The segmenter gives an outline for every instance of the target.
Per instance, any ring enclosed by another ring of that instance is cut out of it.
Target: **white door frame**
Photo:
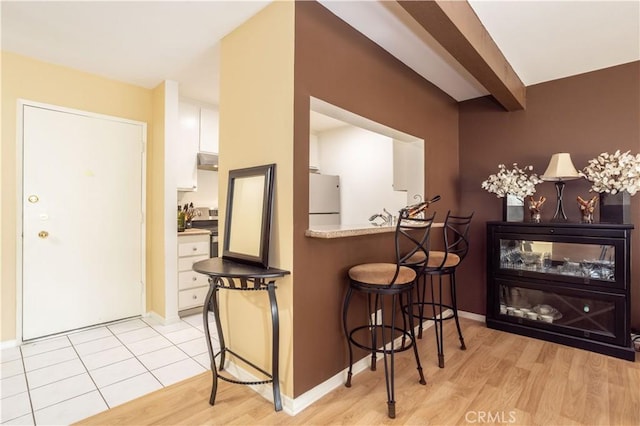
[[[16,203],[16,340],[19,345],[23,342],[22,335],[23,267],[23,237],[22,233],[23,225],[23,154],[24,144],[23,137],[24,121],[23,112],[25,106],[32,106],[65,113],[70,113],[87,117],[103,119],[142,126],[142,144],[143,148],[142,157],[142,183],[141,206],[142,210],[141,233],[141,277],[142,283],[141,306],[141,313],[146,313],[146,169],[147,123],[101,114],[22,99],[17,99],[16,150],[16,192],[17,196]]]

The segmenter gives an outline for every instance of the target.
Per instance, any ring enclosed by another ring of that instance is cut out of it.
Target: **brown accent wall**
[[[537,173],[543,174],[552,153],[569,152],[577,169],[585,167],[588,160],[603,152],[625,151],[640,152],[640,61],[527,87],[527,110],[506,113],[495,101],[487,97],[460,103],[460,177],[461,205],[463,209],[475,209],[477,226],[472,229],[473,246],[459,277],[459,309],[485,314],[486,234],[485,221],[501,219],[501,200],[480,188],[481,183],[488,175],[497,171],[497,165],[501,163],[509,165],[514,162],[524,165],[532,164]],[[632,217],[636,227],[632,235],[632,326],[640,330],[640,194],[632,199]],[[577,194],[587,197],[590,185],[585,179],[567,182],[564,195],[565,210],[571,221],[579,221],[580,217],[576,201]],[[550,220],[555,211],[556,197],[554,183],[546,182],[539,185],[537,194],[549,198],[544,208],[542,220]]]
[[[354,237],[331,240],[308,238],[303,235],[308,227],[309,98],[313,96],[380,123],[424,139],[426,160],[425,191],[428,197],[439,193],[443,198],[435,207],[442,220],[447,209],[457,209],[458,161],[458,108],[455,101],[315,2],[296,2],[295,53],[294,144],[294,349],[294,398],[333,376],[348,365],[348,352],[341,320],[342,303],[347,285],[346,273],[349,267],[359,263],[393,259],[393,234]],[[424,362],[434,362],[434,353],[422,354]]]

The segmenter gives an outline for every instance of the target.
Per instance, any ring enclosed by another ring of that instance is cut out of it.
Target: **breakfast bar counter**
[[[380,226],[369,224],[359,224],[355,225],[316,225],[311,229],[305,230],[305,236],[313,238],[317,238],[328,239],[350,237],[374,234],[387,233],[394,232],[396,227],[388,225]],[[432,227],[443,227],[443,223],[433,223]]]

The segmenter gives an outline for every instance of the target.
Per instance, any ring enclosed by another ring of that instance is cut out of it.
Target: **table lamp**
[[[548,166],[541,179],[545,181],[554,181],[556,186],[557,200],[556,210],[552,220],[555,221],[566,221],[567,217],[564,211],[563,204],[563,192],[565,184],[565,181],[578,179],[580,176],[573,164],[569,153],[554,153],[551,158]]]

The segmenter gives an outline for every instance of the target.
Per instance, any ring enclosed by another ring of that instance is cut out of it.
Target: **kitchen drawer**
[[[185,256],[206,255],[206,257],[209,257],[209,253],[210,243],[208,237],[206,241],[190,242],[180,243],[178,246],[178,256],[181,257]]]
[[[178,273],[178,288],[181,290],[197,287],[208,286],[208,278],[206,275],[198,273],[194,271],[184,271]]]
[[[178,270],[179,272],[186,271],[191,271],[192,269],[193,264],[199,261],[208,259],[209,258],[206,254],[201,256],[194,256],[182,257],[178,259]]]
[[[203,305],[209,288],[208,286],[178,291],[178,310],[182,310]]]

